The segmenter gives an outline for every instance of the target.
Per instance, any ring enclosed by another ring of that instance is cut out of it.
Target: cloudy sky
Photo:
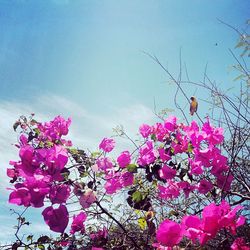
[[[182,53],[182,63],[186,65],[190,79],[197,81],[202,80],[205,67],[208,63],[208,75],[224,88],[230,85],[234,75],[230,69],[231,65],[235,63],[228,49],[234,48],[237,41],[237,34],[217,20],[219,19],[240,29],[244,28],[248,16],[250,5],[249,0],[220,0],[216,1],[206,0],[173,1],[167,0],[108,0],[104,1],[66,0],[0,0],[0,164],[0,203],[1,209],[0,242],[8,241],[13,233],[11,227],[15,222],[15,218],[10,216],[6,186],[9,186],[5,173],[9,160],[18,160],[17,152],[13,145],[18,137],[12,130],[12,125],[20,115],[28,115],[33,111],[39,120],[49,120],[59,114],[74,119],[70,136],[75,144],[84,148],[96,149],[99,141],[106,136],[111,136],[113,127],[122,124],[131,137],[135,136],[138,127],[142,122],[151,123],[155,120],[154,109],[154,99],[157,111],[165,108],[174,109],[173,114],[179,114],[174,105],[175,86],[170,84],[166,75],[143,51],[156,55],[174,76],[178,76],[180,49]],[[33,231],[40,232],[45,229],[39,217],[40,212],[29,212],[29,218],[33,219]],[[201,98],[205,98],[202,90],[187,85],[185,90],[189,96],[195,95]],[[208,111],[205,103],[200,102],[199,109],[201,117],[205,117]],[[187,104],[180,94],[177,99],[188,114]],[[120,141],[119,148],[125,149],[127,142]]]

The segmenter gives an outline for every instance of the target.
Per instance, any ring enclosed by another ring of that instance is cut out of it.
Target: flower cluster
[[[7,175],[12,178],[12,182],[16,182],[9,197],[9,202],[18,205],[37,207],[43,207],[45,199],[51,202],[51,206],[45,208],[42,214],[46,223],[49,225],[50,229],[56,232],[63,232],[68,225],[69,217],[66,205],[65,204],[70,195],[71,189],[69,185],[63,183],[64,179],[63,173],[66,169],[66,165],[68,161],[68,155],[67,151],[63,145],[66,141],[60,137],[67,134],[71,120],[66,121],[62,117],[58,116],[53,121],[42,124],[37,124],[36,131],[38,135],[30,140],[25,134],[20,135],[19,150],[20,161],[11,161],[10,164],[14,167],[7,170]],[[58,204],[57,209],[53,204]]]
[[[245,223],[245,217],[237,215],[243,206],[231,207],[225,200],[220,203],[218,198],[216,203],[203,203],[207,206],[200,207],[202,216],[194,215],[189,208],[174,222],[171,217],[158,216],[159,204],[166,204],[170,201],[198,199],[205,196],[207,202],[212,195],[223,194],[230,190],[233,179],[228,165],[227,158],[222,153],[219,146],[224,140],[222,128],[213,127],[208,118],[201,127],[194,121],[189,125],[180,124],[175,116],[171,116],[162,123],[157,123],[152,126],[143,123],[139,129],[142,139],[141,143],[133,153],[127,150],[120,153],[114,161],[108,154],[114,149],[116,142],[111,138],[104,138],[99,145],[99,151],[88,156],[83,150],[73,149],[71,141],[66,140],[62,137],[68,134],[71,121],[58,116],[52,121],[44,123],[33,122],[31,126],[22,126],[23,130],[18,144],[20,161],[10,161],[11,168],[7,169],[7,174],[14,185],[9,196],[9,202],[20,206],[40,208],[46,206],[42,213],[44,220],[53,232],[64,233],[69,223],[68,199],[73,197],[83,210],[73,215],[72,221],[69,232],[73,240],[80,235],[86,234],[89,228],[85,227],[86,220],[97,219],[110,213],[99,204],[105,197],[126,190],[128,194],[126,200],[130,208],[143,211],[147,214],[145,218],[140,217],[139,227],[144,230],[146,226],[151,234],[156,236],[157,243],[151,245],[163,250],[170,249],[178,245],[184,237],[194,244],[204,245],[218,234],[222,229],[227,230],[230,234],[235,235],[237,228]],[[108,241],[108,228],[105,228],[91,232],[87,238],[93,243],[92,249],[99,249]],[[242,238],[237,238],[232,245],[231,249],[249,249]],[[157,229],[153,218],[157,218],[156,222],[166,218]],[[75,179],[71,177],[71,171],[75,173]],[[70,161],[72,166],[67,166]],[[111,219],[115,218],[110,214]]]
[[[209,240],[215,237],[218,232],[222,229],[226,229],[233,234],[236,234],[236,228],[244,224],[245,222],[245,217],[241,216],[237,217],[237,212],[244,207],[240,206],[236,206],[235,208],[231,209],[230,205],[225,201],[224,201],[219,205],[212,203],[204,208],[201,220],[197,215],[184,216],[180,224],[170,220],[164,220],[160,225],[157,231],[156,238],[159,243],[164,246],[172,247],[178,244],[184,236],[191,240],[195,244],[197,240],[202,246]]]
[[[166,180],[164,185],[160,184],[158,186],[159,196],[164,199],[169,199],[176,198],[180,195],[182,190],[187,198],[190,192],[195,190],[203,194],[207,194],[214,187],[219,188],[225,191],[229,191],[233,177],[230,173],[226,157],[222,155],[221,150],[216,146],[222,143],[224,138],[222,128],[216,128],[211,125],[208,118],[200,129],[197,123],[193,121],[190,126],[177,123],[177,118],[172,116],[162,123],[157,123],[153,126],[144,124],[140,127],[139,132],[146,141],[144,145],[139,150],[139,154],[137,162],[140,166],[146,167],[150,165],[156,165],[160,166],[157,173],[161,179]],[[188,158],[184,165],[179,164],[175,161],[176,157]]]

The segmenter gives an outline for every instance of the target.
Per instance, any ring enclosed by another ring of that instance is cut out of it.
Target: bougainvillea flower
[[[165,165],[159,170],[159,174],[161,178],[166,179],[170,179],[174,178],[176,174],[176,170],[166,165]]]
[[[160,158],[163,162],[166,162],[170,160],[171,159],[170,155],[166,152],[164,148],[159,148],[158,151]]]
[[[80,197],[79,201],[81,206],[86,209],[87,208],[89,208],[96,200],[96,193],[91,189],[86,189],[82,195]]]
[[[170,180],[168,180],[166,185],[165,186],[159,185],[158,186],[159,193],[159,197],[165,199],[170,199],[177,198],[179,195],[180,194],[180,190],[177,184],[177,183],[174,182]]]
[[[165,138],[169,136],[169,134],[162,123],[156,123],[152,128],[152,133],[154,134],[158,141],[163,142]]]
[[[181,188],[183,191],[185,195],[185,198],[189,198],[188,197],[191,191],[192,192],[194,189],[195,191],[195,186],[191,185],[189,182],[185,181],[182,181],[177,184],[179,188]]]
[[[99,149],[103,150],[105,152],[111,152],[115,146],[115,141],[113,139],[109,138],[104,138],[99,145]]]
[[[124,168],[130,164],[131,160],[131,156],[129,152],[130,151],[124,151],[118,156],[117,160],[118,164],[121,168]]]
[[[156,157],[153,146],[153,142],[151,141],[147,141],[145,145],[139,149],[139,153],[138,164],[142,166],[148,165],[149,164],[155,161]]]
[[[108,171],[113,168],[113,164],[110,158],[107,157],[103,157],[98,159],[97,160],[96,162],[99,170]]]
[[[234,177],[230,174],[226,175],[221,175],[217,176],[217,183],[218,187],[224,190],[224,191],[228,191],[230,188],[232,182],[234,178],[232,178]]]
[[[82,212],[81,211],[78,215],[74,215],[73,217],[73,221],[72,221],[70,233],[73,234],[76,232],[80,232],[79,231],[83,234],[85,232],[85,228],[84,223],[85,222],[87,217],[86,213]]]
[[[142,136],[142,137],[146,138],[150,135],[152,131],[151,126],[150,126],[146,124],[142,124],[139,128],[139,131]]]
[[[176,245],[181,241],[182,237],[182,231],[181,227],[178,223],[168,220],[164,220],[160,225],[156,233],[156,238],[159,243],[165,246],[172,247],[173,247]]]
[[[92,233],[90,234],[90,238],[93,240],[98,239],[107,238],[108,234],[108,231],[106,227],[102,227],[104,228],[98,231],[99,232]]]
[[[65,203],[68,198],[69,198],[70,194],[70,186],[69,186],[65,184],[60,184],[62,185],[55,185],[51,188],[49,197],[53,205],[54,204],[58,204]]]
[[[174,116],[169,116],[164,122],[164,126],[169,132],[173,132],[177,127],[176,122],[177,122],[177,118]]]
[[[250,250],[250,246],[246,245],[245,241],[243,237],[242,237],[235,239],[233,243],[234,244],[232,244],[230,249],[233,250]]]
[[[11,178],[13,178],[17,177],[18,173],[18,171],[17,170],[13,168],[14,169],[10,168],[7,168],[7,176]]]
[[[196,240],[199,239],[201,232],[202,234],[201,227],[201,221],[199,217],[198,216],[194,216],[190,215],[192,216],[184,216],[182,220],[182,225],[184,229],[184,234],[187,238],[191,239],[194,244]]]
[[[60,116],[56,116],[53,121],[38,124],[38,128],[40,132],[39,136],[41,140],[48,140],[53,141],[60,140],[63,135],[67,135],[68,133],[68,129],[71,123],[71,119],[69,117],[67,121],[62,117]]]
[[[50,188],[48,185],[48,184],[41,180],[38,180],[34,178],[29,178],[27,182],[25,184],[29,190],[30,192],[31,198],[30,202],[31,206],[36,207],[40,207],[44,206],[44,200],[46,195],[50,192]]]
[[[192,174],[196,175],[199,175],[203,173],[202,165],[202,161],[195,161],[189,158],[188,160],[190,164],[191,169],[190,172],[191,176]]]
[[[106,182],[104,186],[106,190],[107,194],[112,194],[116,192],[122,188],[122,185],[120,179],[120,173],[115,173],[117,174],[112,174],[106,175]]]
[[[187,137],[183,137],[183,138],[178,139],[180,140],[176,140],[172,141],[171,146],[175,154],[182,153],[186,152],[188,149],[189,141]]]
[[[28,188],[20,184],[15,184],[16,190],[12,191],[9,196],[9,203],[15,204],[19,206],[22,205],[26,207],[30,206],[30,204],[31,196]]]
[[[212,127],[210,123],[209,119],[206,120],[208,121],[204,123],[202,129],[202,130],[206,135],[206,140],[208,140],[211,145],[213,145],[220,144],[224,139],[223,132],[223,128],[219,127],[219,128]]]
[[[205,180],[201,180],[199,183],[198,187],[198,191],[202,194],[205,194],[212,190],[213,186],[213,184],[209,181]]]
[[[122,187],[126,187],[132,185],[134,181],[134,177],[133,173],[129,172],[123,172],[120,177],[120,182],[122,186]]]
[[[58,208],[53,208],[52,206],[45,208],[42,214],[47,225],[49,226],[52,231],[62,233],[64,232],[68,224],[69,220],[69,215],[66,206],[61,204]]]

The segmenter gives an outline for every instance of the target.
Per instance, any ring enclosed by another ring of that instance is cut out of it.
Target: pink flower
[[[99,149],[103,150],[105,152],[111,152],[115,146],[115,141],[113,139],[109,138],[104,138],[99,145]]]
[[[198,186],[198,190],[201,194],[205,194],[209,192],[213,188],[213,184],[210,182],[206,180],[201,180]]]
[[[202,164],[202,162],[200,161],[195,161],[189,158],[188,160],[190,164],[191,168],[190,174],[199,175],[203,173]]]
[[[113,168],[113,164],[110,158],[107,157],[103,157],[103,158],[96,159],[98,160],[96,162],[99,169],[105,171],[105,172],[108,171]]]
[[[82,212],[81,211],[78,215],[74,215],[73,217],[73,221],[71,225],[71,228],[70,233],[73,234],[76,232],[80,231],[83,234],[85,232],[85,228],[84,223],[87,217],[86,213]]]
[[[166,179],[170,179],[174,178],[176,174],[176,170],[169,167],[170,166],[165,165],[159,170],[159,174],[161,178]]]
[[[62,185],[55,185],[51,188],[50,195],[50,199],[52,203],[52,204],[59,203],[57,204],[65,203],[68,198],[69,198],[70,194],[70,188],[69,186],[65,184],[60,184]]]
[[[175,222],[168,220],[164,220],[160,225],[156,233],[156,238],[159,243],[165,246],[172,247],[176,245],[181,241],[182,237],[182,230],[180,225]]]
[[[166,186],[158,185],[159,195],[160,198],[167,199],[171,199],[176,198],[178,197],[180,193],[179,188],[177,184],[177,183],[174,182],[170,180],[168,180]]]
[[[37,180],[34,178],[29,178],[24,184],[26,185],[29,190],[31,196],[30,205],[34,207],[40,207],[44,206],[44,202],[45,196],[49,193],[50,189],[47,183],[41,180]]]
[[[38,129],[40,130],[40,138],[43,140],[48,140],[53,141],[60,140],[63,135],[67,135],[68,133],[68,129],[71,123],[71,119],[69,117],[68,120],[66,120],[62,117],[60,116],[56,116],[53,121],[47,122],[38,125]]]
[[[192,146],[197,148],[200,146],[201,140],[202,142],[205,138],[205,133],[203,132],[199,132],[199,128],[198,124],[194,121],[193,120],[190,126],[184,126],[183,130],[190,139]]]
[[[177,122],[177,118],[174,116],[170,116],[165,120],[164,125],[164,126],[169,132],[173,132],[177,127],[176,122]]]
[[[154,133],[156,137],[158,141],[159,141],[163,142],[166,137],[169,137],[169,134],[167,130],[162,123],[156,123],[152,129],[153,131],[153,135]]]
[[[94,240],[98,240],[103,238],[107,238],[108,234],[108,231],[106,227],[104,227],[104,228],[95,233],[91,233],[90,236],[91,239]]]
[[[118,156],[117,160],[118,164],[121,168],[124,168],[129,165],[131,161],[131,157],[129,151],[124,151]]]
[[[231,246],[231,250],[250,250],[250,246],[247,246],[243,237],[242,237],[235,239],[235,240]]]
[[[55,209],[51,206],[46,208],[42,213],[43,216],[46,223],[50,228],[52,231],[56,232],[63,233],[66,228],[68,224],[69,219],[69,215],[67,209],[65,205],[60,205],[59,207]]]
[[[142,136],[142,137],[147,138],[151,133],[151,126],[150,126],[146,124],[142,124],[139,128],[139,131]]]
[[[233,180],[233,176],[230,174],[228,175],[221,175],[217,176],[217,183],[218,187],[222,189],[222,187],[224,191],[228,191],[230,188],[231,184]]]
[[[182,153],[187,151],[188,150],[188,146],[189,142],[187,137],[186,136],[184,137],[177,138],[177,136],[179,136],[181,135],[177,133],[176,138],[178,140],[176,141],[172,141],[171,145],[174,151],[174,154]]]
[[[189,197],[189,193],[193,191],[195,188],[194,186],[190,185],[190,183],[186,181],[181,181],[183,182],[179,182],[178,185],[179,188],[183,189],[184,195],[185,193],[185,198],[188,198]]]
[[[164,148],[159,148],[158,151],[160,158],[163,162],[165,162],[171,159],[170,155],[167,153],[166,153]]]
[[[17,169],[7,168],[7,176],[11,178],[13,178],[17,177],[18,173],[16,170]]]
[[[224,139],[223,132],[223,128],[216,128],[211,126],[210,123],[209,119],[207,119],[207,122],[203,124],[202,131],[204,131],[206,135],[206,140],[208,140],[211,145],[213,145],[220,144]]]
[[[184,230],[184,235],[190,239],[191,239],[194,244],[196,240],[199,239],[201,232],[202,234],[201,225],[201,221],[199,217],[197,216],[184,216],[182,220],[182,225],[185,231]]]
[[[21,184],[17,184],[15,185],[16,189],[10,194],[9,199],[9,203],[15,204],[19,206],[22,205],[26,207],[30,206],[31,195],[30,194],[29,189]]]
[[[123,172],[120,178],[120,182],[123,187],[126,187],[132,185],[134,181],[134,177],[133,173],[129,172]]]
[[[116,192],[122,188],[122,185],[120,179],[120,173],[114,173],[116,174],[111,173],[107,175],[106,176],[106,182],[104,186],[106,190],[107,194],[112,194]]]
[[[79,201],[82,207],[85,208],[85,209],[90,207],[96,200],[96,196],[95,192],[91,189],[87,189],[80,197],[80,201]]]
[[[92,249],[90,250],[105,250],[103,248],[97,247],[92,247]]]
[[[138,164],[142,166],[148,165],[149,164],[155,161],[156,158],[153,146],[153,142],[151,141],[147,141],[145,146],[141,147],[139,150],[139,155]]]

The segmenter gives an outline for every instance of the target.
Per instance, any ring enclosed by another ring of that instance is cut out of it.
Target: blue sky
[[[5,170],[8,165],[8,160],[17,158],[17,153],[11,144],[15,142],[16,136],[12,131],[12,124],[19,115],[34,112],[41,119],[51,119],[58,114],[73,117],[73,122],[71,135],[76,145],[94,149],[101,138],[112,134],[112,129],[115,125],[123,124],[132,137],[136,133],[138,125],[143,122],[153,122],[154,118],[153,112],[155,98],[158,111],[164,107],[175,109],[173,99],[176,87],[167,83],[168,78],[162,70],[147,56],[141,52],[146,51],[157,56],[175,76],[178,72],[180,48],[182,52],[182,59],[186,64],[191,78],[197,81],[202,80],[205,66],[208,62],[208,74],[225,88],[231,86],[234,75],[229,69],[234,62],[227,48],[234,48],[238,36],[227,27],[219,22],[218,18],[236,27],[243,28],[249,16],[250,2],[246,0],[222,0],[218,1],[204,0],[177,1],[141,0],[118,1],[114,0],[99,1],[69,0],[0,0],[0,119],[0,152],[1,170],[0,175],[3,181],[0,187],[1,204],[4,209],[1,220],[7,222],[0,225],[0,240],[5,241],[7,236],[3,234],[15,220],[9,218],[7,199]],[[190,96],[194,94],[203,98],[203,91],[188,85],[185,89]],[[201,117],[205,116],[208,111],[205,103],[200,102],[199,108]],[[185,103],[180,95],[179,101],[185,108]],[[125,142],[120,147],[124,149]]]

